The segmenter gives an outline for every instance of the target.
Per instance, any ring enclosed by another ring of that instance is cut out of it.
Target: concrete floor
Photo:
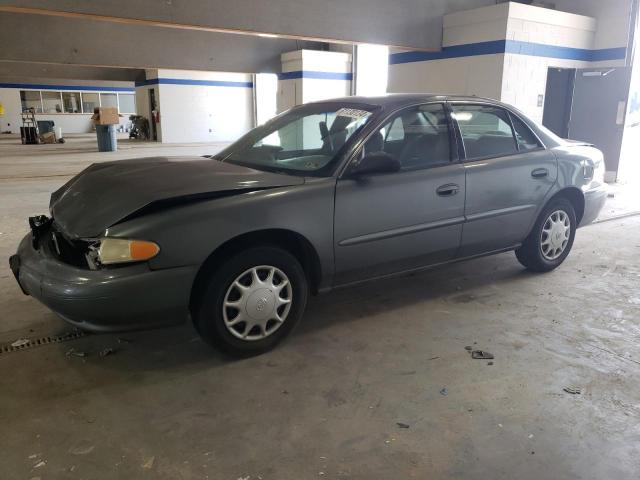
[[[218,355],[201,342],[190,326],[121,335],[92,335],[77,340],[0,355],[0,420],[2,427],[0,479],[143,478],[173,479],[452,479],[638,479],[640,451],[640,216],[628,216],[580,229],[572,253],[562,268],[543,276],[525,272],[510,253],[335,292],[311,300],[306,318],[291,338],[275,351],[249,360],[231,361]],[[71,330],[51,312],[20,292],[7,266],[7,259],[26,230],[25,216],[46,211],[49,193],[91,161],[154,154],[208,153],[220,147],[211,145],[167,146],[125,143],[117,154],[96,154],[91,139],[78,138],[62,146],[18,146],[0,138],[0,347],[20,338],[35,338]],[[494,364],[469,358],[467,344],[495,353]],[[563,391],[564,386],[578,386],[583,392],[574,396]],[[65,354],[71,349],[88,354],[83,358]],[[103,358],[98,352],[110,347],[116,352]]]

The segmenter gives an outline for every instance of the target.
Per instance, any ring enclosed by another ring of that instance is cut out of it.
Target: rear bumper
[[[32,296],[74,325],[87,330],[102,332],[132,330],[180,323],[188,317],[188,306],[191,288],[197,271],[196,267],[182,267],[160,270],[150,270],[147,264],[137,264],[94,271],[78,268],[64,263],[55,257],[45,243],[36,250],[32,244],[32,235],[28,234],[20,243],[17,253],[10,260],[10,266],[24,293]]]
[[[596,188],[584,191],[585,204],[584,213],[580,223],[579,227],[587,225],[593,222],[597,218],[605,204],[608,192],[607,184],[601,184]]]

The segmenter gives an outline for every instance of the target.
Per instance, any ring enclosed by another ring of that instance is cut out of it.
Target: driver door
[[[464,167],[458,162],[450,119],[443,104],[437,103],[406,108],[389,120],[376,132],[369,137],[361,153],[365,155],[380,151],[396,156],[402,165],[399,172],[356,176],[344,175],[336,182],[334,242],[336,275],[334,284],[339,285],[409,270],[452,259],[459,248],[464,218],[465,184]]]

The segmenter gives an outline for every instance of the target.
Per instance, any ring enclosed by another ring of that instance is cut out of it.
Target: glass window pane
[[[135,98],[135,94],[118,94],[119,106],[119,113],[136,113]]]
[[[43,113],[61,113],[62,109],[61,92],[57,91],[42,91]]]
[[[99,100],[98,93],[82,93],[82,109],[84,114],[88,113],[93,114],[95,108],[99,107]]]
[[[539,142],[531,130],[524,123],[524,122],[514,115],[511,115],[512,120],[520,152],[521,151],[534,150],[541,147]]]
[[[365,143],[365,155],[380,151],[397,157],[401,164],[402,171],[423,169],[450,164],[450,136],[447,116],[441,104],[409,108],[403,111],[399,115],[388,122]]]
[[[40,95],[40,91],[21,91],[20,94],[22,110],[23,111],[33,108],[36,113],[42,113],[42,107]]]
[[[116,107],[117,109],[117,94],[113,93],[100,93],[101,101],[101,107]]]
[[[453,105],[453,115],[459,126],[465,148],[467,159],[501,156],[516,153],[517,149],[507,112],[496,107],[475,105],[462,106]]]
[[[80,92],[64,92],[62,93],[64,112],[67,113],[81,113]]]
[[[296,108],[255,129],[219,155],[232,163],[235,162],[261,169],[287,170],[301,173],[319,171],[325,167],[329,168],[332,161],[337,158],[346,142],[368,121],[371,111],[355,108],[341,108],[333,104],[318,104]]]

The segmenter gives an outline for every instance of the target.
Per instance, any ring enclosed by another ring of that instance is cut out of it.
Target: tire
[[[242,251],[232,257],[213,272],[207,280],[194,312],[194,321],[196,330],[204,340],[222,352],[235,357],[249,357],[264,353],[272,349],[292,332],[304,313],[308,295],[308,285],[305,273],[299,261],[287,251],[273,246],[259,246]],[[240,307],[223,306],[230,305],[236,304]],[[259,277],[255,279],[254,272]]]
[[[577,224],[575,211],[572,205],[567,199],[560,197],[551,200],[545,207],[539,216],[531,232],[520,248],[515,251],[518,261],[529,270],[536,272],[547,272],[553,270],[563,263],[570,251],[574,241]],[[559,231],[552,231],[552,235],[548,233],[550,224],[546,222],[551,221],[560,222],[565,214],[567,220],[562,222],[565,226],[568,220],[568,237],[562,251],[558,253],[557,248],[561,248],[562,233],[562,226]],[[553,244],[548,243],[553,236],[555,239]],[[560,236],[555,237],[556,233]],[[553,219],[549,218],[554,215]]]

